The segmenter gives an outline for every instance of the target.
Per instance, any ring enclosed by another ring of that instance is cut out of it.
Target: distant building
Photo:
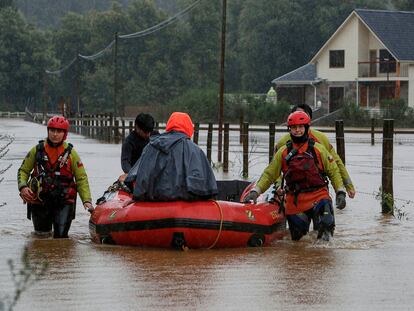
[[[409,106],[414,107],[414,12],[391,11],[355,9],[346,19],[329,39],[307,64],[275,79],[272,82],[276,89],[278,96],[278,100],[286,100],[294,104],[305,103],[316,108],[318,101],[326,112],[332,112],[342,107],[345,101],[349,99],[362,107],[376,110],[383,99],[401,98],[407,101]]]

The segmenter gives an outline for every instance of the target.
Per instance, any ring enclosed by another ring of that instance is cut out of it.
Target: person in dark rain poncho
[[[188,114],[180,112],[173,112],[166,125],[166,132],[159,135],[151,136],[149,144],[145,148],[140,158],[130,171],[125,181],[128,184],[135,182],[133,193],[134,199],[140,201],[165,201],[184,200],[188,201],[209,199],[213,197],[218,193],[216,180],[214,174],[206,157],[202,150],[194,143],[190,139],[194,131],[192,120]]]

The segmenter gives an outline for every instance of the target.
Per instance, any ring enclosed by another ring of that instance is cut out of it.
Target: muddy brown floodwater
[[[348,201],[345,210],[336,210],[336,228],[334,240],[327,244],[315,243],[315,235],[311,234],[299,242],[292,242],[289,237],[266,248],[224,249],[179,251],[98,245],[91,242],[88,230],[88,214],[78,205],[77,216],[72,225],[69,240],[33,239],[31,222],[26,219],[26,210],[18,195],[16,181],[17,170],[24,156],[46,133],[46,127],[21,120],[0,119],[0,134],[12,134],[16,138],[5,157],[0,160],[0,169],[11,163],[12,167],[2,177],[0,201],[8,204],[0,208],[0,298],[13,293],[13,285],[7,260],[11,259],[18,265],[23,247],[28,247],[32,260],[48,262],[48,269],[42,280],[33,284],[21,297],[14,310],[271,310],[413,310],[414,296],[414,207],[412,202],[414,186],[414,136],[396,136],[394,148],[394,188],[399,217],[383,216],[380,212],[380,202],[374,197],[381,184],[381,143],[371,146],[367,135],[346,135],[346,152],[347,166],[358,191],[356,198]],[[71,133],[68,138],[80,155],[88,173],[94,199],[98,198],[120,173],[120,145],[106,144]],[[256,152],[251,158],[249,177],[257,178],[266,164],[267,135],[254,134],[251,138]],[[241,171],[241,149],[233,147],[231,155],[230,174],[224,175],[217,171],[217,178],[238,179]],[[205,150],[205,137],[201,136],[201,147]],[[232,142],[238,142],[238,137],[233,137]]]

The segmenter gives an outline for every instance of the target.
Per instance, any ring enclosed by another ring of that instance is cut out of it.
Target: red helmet
[[[49,129],[50,128],[61,129],[65,131],[65,134],[63,140],[65,140],[67,136],[69,128],[69,123],[67,119],[65,117],[61,116],[52,116],[54,117],[50,118],[47,124],[47,128]]]
[[[302,111],[295,111],[288,116],[287,124],[288,126],[297,125],[307,125],[309,126],[311,122],[311,120],[309,116],[306,112]]]

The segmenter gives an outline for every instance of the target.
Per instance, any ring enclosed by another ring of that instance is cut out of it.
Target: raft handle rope
[[[211,249],[214,248],[218,241],[221,235],[222,230],[223,226],[224,217],[222,208],[218,202],[213,200],[211,201],[219,208],[220,214],[220,222],[219,231],[217,235],[215,240],[212,245],[207,248],[207,249]]]
[[[41,183],[38,178],[34,177],[30,179],[27,186],[35,193],[37,199],[41,202],[43,202],[43,201],[40,197],[41,187]]]

